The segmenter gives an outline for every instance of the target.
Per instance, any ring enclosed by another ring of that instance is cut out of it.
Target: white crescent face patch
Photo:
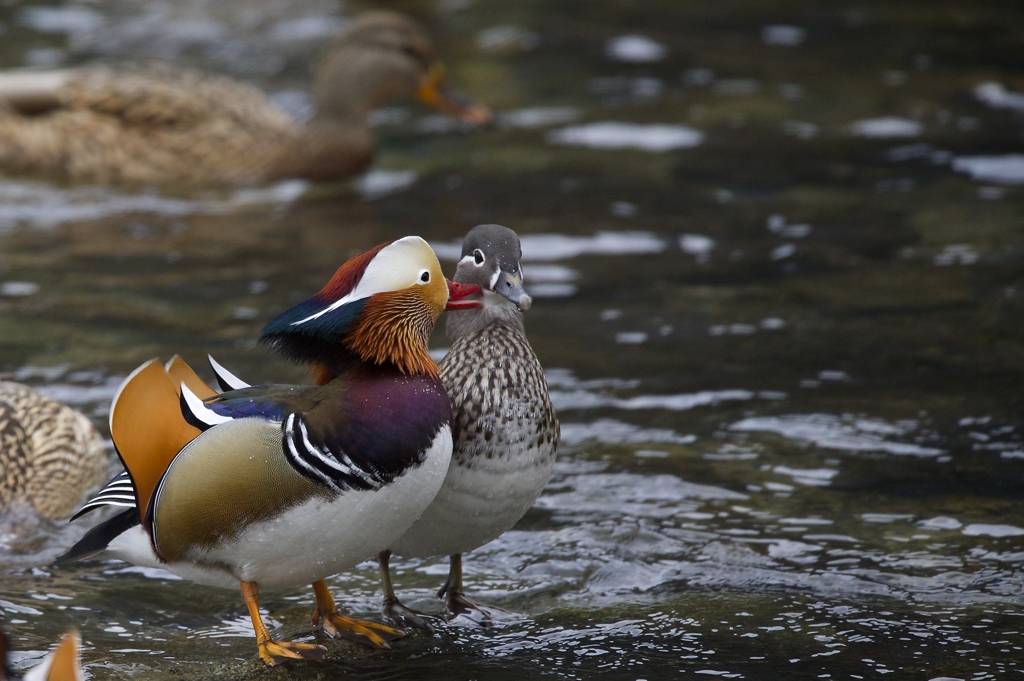
[[[295,326],[318,318],[348,303],[369,297],[378,293],[402,290],[417,285],[425,285],[443,277],[437,257],[426,241],[417,236],[407,236],[393,242],[379,251],[368,264],[360,280],[353,290],[326,308],[301,320],[291,323]]]

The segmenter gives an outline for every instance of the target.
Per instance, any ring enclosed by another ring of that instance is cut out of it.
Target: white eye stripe
[[[419,282],[419,278],[424,269],[416,268],[415,281],[408,280],[410,265],[417,264],[421,266],[433,260],[433,264],[437,263],[435,254],[421,237],[410,236],[394,241],[376,254],[367,266],[360,281],[352,291],[324,309],[291,324],[296,326],[318,318],[341,307],[346,304],[381,292],[401,290]]]

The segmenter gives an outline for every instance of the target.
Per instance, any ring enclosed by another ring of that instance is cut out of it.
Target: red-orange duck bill
[[[482,294],[482,288],[476,284],[467,284],[455,282],[446,279],[449,292],[449,298],[446,306],[446,310],[458,310],[482,307],[482,303],[481,296],[471,299],[468,298],[477,294]]]

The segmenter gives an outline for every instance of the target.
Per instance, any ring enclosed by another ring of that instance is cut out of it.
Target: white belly
[[[542,490],[550,475],[552,458],[546,456],[546,463],[538,463],[535,456],[526,455],[515,459],[473,459],[471,468],[453,459],[440,491],[418,520],[399,538],[390,544],[391,551],[399,556],[414,557],[442,556],[471,551],[493,540],[510,528],[526,513]]]
[[[427,453],[424,462],[378,490],[364,491],[349,490],[330,501],[316,498],[245,530],[229,542],[224,542],[195,556],[196,561],[208,565],[224,565],[223,570],[190,562],[161,563],[153,551],[148,536],[139,525],[117,537],[107,548],[107,555],[140,565],[163,568],[186,579],[209,585],[237,588],[239,581],[253,581],[267,588],[311,583],[348,569],[385,549],[412,524],[435,497],[443,482],[450,462],[452,445],[450,429],[446,426],[439,432]]]

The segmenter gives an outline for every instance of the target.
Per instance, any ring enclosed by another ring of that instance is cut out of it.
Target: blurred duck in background
[[[73,182],[132,185],[248,184],[294,178],[316,181],[337,181],[366,169],[373,158],[373,141],[367,118],[372,110],[388,99],[412,95],[431,107],[476,125],[490,121],[490,111],[449,89],[426,30],[410,18],[392,12],[376,12],[359,17],[327,50],[317,70],[313,87],[315,114],[306,124],[294,120],[256,88],[230,79],[161,65],[126,69],[96,68],[69,70],[0,72],[0,173],[33,174]]]
[[[0,513],[19,503],[29,505],[46,518],[57,519],[70,515],[88,492],[93,491],[105,481],[108,468],[108,458],[101,435],[84,415],[19,383],[0,381]]]
[[[81,642],[79,634],[73,630],[65,634],[55,650],[48,655],[41,664],[28,671],[22,676],[15,675],[8,665],[8,642],[3,630],[0,630],[0,681],[75,681],[82,681],[84,678],[80,662],[80,650]]]

